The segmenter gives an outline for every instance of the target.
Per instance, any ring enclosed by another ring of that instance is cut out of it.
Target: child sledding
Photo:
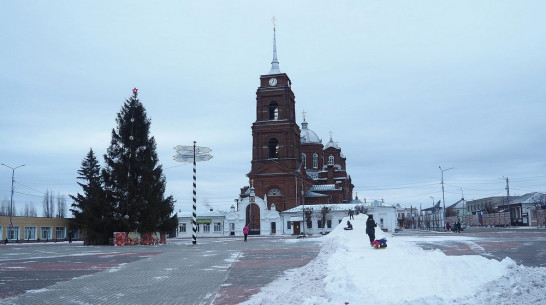
[[[372,247],[373,247],[377,249],[383,249],[387,247],[387,240],[385,238],[381,238],[383,239],[375,240],[372,243]]]
[[[369,237],[370,242],[371,246],[377,249],[383,249],[387,247],[386,239],[382,238],[377,240],[375,238],[375,229],[377,226],[373,218],[373,215],[368,215],[368,218],[366,222],[366,233]]]
[[[344,227],[344,230],[353,230],[353,227],[350,221],[348,219],[347,223],[347,227]]]

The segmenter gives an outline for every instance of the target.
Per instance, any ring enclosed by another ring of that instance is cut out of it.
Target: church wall
[[[269,208],[271,203],[275,203],[277,210],[283,211],[297,206],[296,200],[301,201],[300,194],[296,195],[296,180],[294,175],[283,175],[281,176],[267,176],[254,178],[254,184],[256,196],[263,198],[271,188],[278,188],[281,192],[281,196],[268,196],[268,202]]]
[[[301,144],[301,152],[306,154],[306,161],[305,168],[310,169],[314,169],[318,170],[322,168],[324,163],[323,162],[323,145],[321,144]],[[316,153],[318,156],[318,165],[315,169],[313,166],[313,155]]]

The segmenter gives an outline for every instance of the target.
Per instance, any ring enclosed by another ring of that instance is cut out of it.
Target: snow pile
[[[469,304],[543,304],[545,298],[546,268],[530,268],[519,266],[509,257],[500,262],[476,255],[458,256],[447,256],[440,251],[425,251],[416,246],[420,238],[392,236],[376,228],[376,239],[387,237],[387,249],[375,249],[370,246],[368,238],[365,234],[365,223],[367,216],[358,214],[352,222],[355,230],[345,231],[340,224],[334,231],[320,239],[323,243],[323,248],[317,257],[304,267],[290,270],[243,304],[249,305],[258,304],[343,304],[347,302],[352,305],[363,304]],[[303,239],[296,242],[308,242]],[[452,237],[446,236],[443,241]]]

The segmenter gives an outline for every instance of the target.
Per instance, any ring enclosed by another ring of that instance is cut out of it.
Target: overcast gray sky
[[[281,72],[289,74],[295,91],[298,124],[304,109],[309,127],[327,143],[330,130],[347,158],[347,167],[360,199],[383,199],[388,203],[429,206],[442,197],[440,165],[444,171],[446,204],[454,203],[463,195],[467,199],[506,195],[504,176],[510,178],[510,195],[546,190],[546,132],[544,115],[546,108],[546,1],[274,1],[158,1],[1,1],[0,6],[0,161],[12,167],[27,164],[15,171],[15,203],[19,210],[31,201],[41,215],[43,194],[46,190],[65,195],[81,192],[76,179],[83,158],[92,147],[101,162],[109,144],[116,116],[134,86],[139,88],[139,97],[152,121],[151,133],[156,139],[159,157],[167,179],[167,194],[176,198],[176,210],[190,210],[192,198],[192,164],[182,165],[172,160],[175,145],[197,145],[210,147],[215,158],[197,165],[198,206],[229,210],[241,187],[247,184],[251,157],[251,126],[255,119],[255,94],[261,75],[269,72],[272,55],[272,16],[277,18],[277,48]],[[10,198],[12,170],[0,167],[0,200]]]

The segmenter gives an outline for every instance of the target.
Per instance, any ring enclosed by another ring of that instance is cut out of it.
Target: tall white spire
[[[273,59],[271,63],[271,68],[269,72],[269,74],[280,74],[279,63],[277,59],[276,42],[276,18],[274,17],[272,18],[274,34],[273,41]]]

